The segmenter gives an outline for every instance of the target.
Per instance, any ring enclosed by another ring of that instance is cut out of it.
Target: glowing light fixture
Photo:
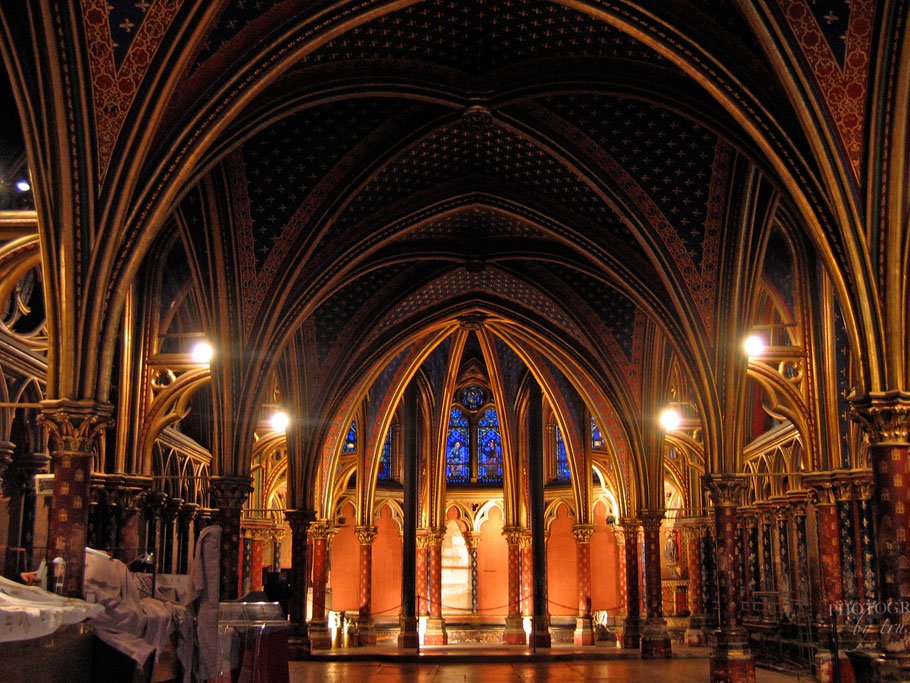
[[[278,411],[273,414],[270,419],[270,426],[276,431],[285,431],[288,425],[290,420],[288,415],[282,411]]]
[[[25,192],[30,191],[31,187],[28,181],[24,180],[20,180],[16,182],[16,186],[17,190],[21,192]]]
[[[679,413],[675,410],[671,408],[667,408],[661,413],[659,419],[661,426],[667,431],[671,431],[677,429],[681,423],[682,419]]]
[[[205,364],[209,363],[213,355],[214,351],[211,345],[206,342],[199,342],[192,349],[191,353],[193,361],[201,364]]]
[[[765,348],[765,342],[759,335],[751,335],[744,341],[744,348],[747,355],[752,356],[757,356],[762,354]]]

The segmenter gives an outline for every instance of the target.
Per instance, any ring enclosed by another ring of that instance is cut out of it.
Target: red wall
[[[501,510],[497,507],[492,507],[486,522],[480,527],[480,538],[478,544],[478,612],[484,616],[508,614],[508,544],[502,534],[503,523]]]
[[[332,590],[332,600],[331,605],[333,610],[355,611],[359,610],[359,543],[354,532],[355,518],[353,506],[349,504],[344,507],[342,514],[346,521],[344,525],[339,526],[337,532],[331,540],[330,553],[330,566],[329,585]]]
[[[548,610],[551,615],[570,615],[577,614],[578,599],[577,590],[577,556],[576,543],[572,530],[574,520],[569,517],[567,507],[563,505],[557,509],[557,518],[551,523],[547,549],[547,564]]]
[[[594,511],[595,532],[591,541],[591,588],[592,610],[606,609],[612,617],[621,609],[619,562],[618,547],[611,527],[606,524],[606,510],[602,504],[597,504]]]
[[[381,509],[379,519],[375,521],[378,533],[374,541],[372,552],[372,612],[379,618],[397,617],[401,601],[402,567],[403,548],[398,526],[392,518],[390,508],[385,504]]]

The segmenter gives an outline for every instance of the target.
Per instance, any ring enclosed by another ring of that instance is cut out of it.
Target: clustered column
[[[503,528],[502,534],[506,539],[508,546],[508,613],[503,634],[503,643],[526,645],[526,640],[521,613],[522,560],[521,555],[521,543],[524,531],[519,527],[508,526]]]
[[[312,543],[312,551],[313,555],[312,570],[313,574],[312,617],[309,628],[310,649],[325,649],[331,647],[331,638],[327,628],[326,611],[327,556],[329,538],[334,531],[327,520],[314,520],[309,529],[309,537]]]
[[[640,604],[639,585],[638,552],[638,533],[639,521],[634,518],[622,518],[620,522],[624,533],[624,545],[623,549],[626,581],[626,616],[624,622],[622,636],[622,648],[639,648],[641,640]]]
[[[595,645],[591,604],[591,577],[590,544],[595,530],[593,525],[573,525],[573,533],[576,539],[577,559],[578,615],[576,619],[576,628],[574,634],[574,645]]]
[[[291,530],[291,555],[292,569],[290,574],[291,590],[291,597],[289,605],[289,613],[294,641],[290,645],[298,650],[295,655],[305,655],[310,651],[311,645],[306,618],[307,606],[308,580],[307,572],[308,566],[308,529],[315,516],[314,511],[305,509],[287,509],[284,514]],[[276,541],[275,554],[280,556],[280,544]]]
[[[222,529],[221,542],[221,581],[220,596],[221,600],[230,600],[239,597],[239,558],[242,506],[252,489],[251,478],[243,476],[225,476],[210,478],[210,495],[214,506],[217,510],[218,522]]]
[[[692,647],[706,645],[706,640],[704,631],[705,619],[705,610],[703,588],[703,572],[701,547],[703,536],[706,532],[706,524],[695,521],[683,527],[683,532],[687,547],[688,569],[688,579],[689,623],[686,632],[686,645]]]
[[[646,618],[642,625],[641,638],[642,659],[670,658],[671,654],[671,644],[662,609],[662,589],[660,565],[660,527],[664,517],[664,510],[644,510],[639,513],[644,534]]]
[[[447,635],[441,609],[441,547],[445,534],[445,528],[429,529],[427,535],[427,540],[429,552],[429,615],[424,639],[424,643],[428,645],[447,645]]]
[[[358,526],[355,531],[360,543],[360,582],[360,603],[358,617],[359,644],[364,645],[373,645],[377,642],[372,612],[371,590],[372,586],[372,545],[378,529],[374,526]]]

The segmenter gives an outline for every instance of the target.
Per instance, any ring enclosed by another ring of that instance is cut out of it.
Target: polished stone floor
[[[296,683],[364,683],[368,682],[473,683],[584,681],[671,683],[695,683],[709,680],[708,658],[681,653],[682,657],[661,661],[644,661],[632,658],[597,660],[490,662],[467,663],[460,656],[457,661],[447,662],[307,661],[290,662],[290,679]],[[791,683],[814,680],[757,669],[756,683]]]

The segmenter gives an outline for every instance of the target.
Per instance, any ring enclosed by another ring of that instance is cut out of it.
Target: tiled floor
[[[695,683],[708,680],[708,658],[680,658],[663,661],[643,661],[639,659],[563,661],[550,662],[452,663],[423,663],[347,662],[290,662],[291,681],[295,683],[364,683],[368,682],[473,683],[584,681],[590,680],[616,682],[679,683]],[[799,680],[811,682],[812,678],[790,676],[757,669],[756,683],[794,683]]]

